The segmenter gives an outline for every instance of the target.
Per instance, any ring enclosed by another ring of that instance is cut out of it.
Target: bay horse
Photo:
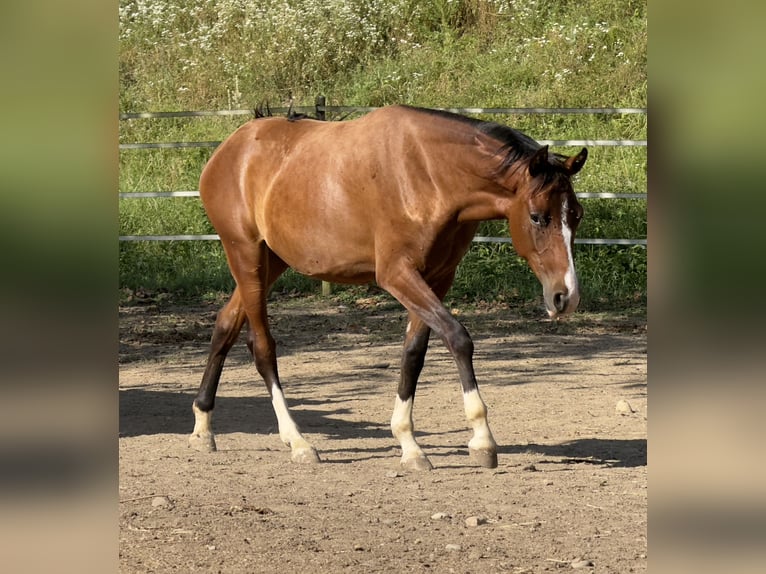
[[[303,118],[263,117],[244,124],[218,147],[200,174],[200,196],[209,219],[218,232],[236,287],[215,321],[207,364],[193,407],[196,422],[189,442],[196,450],[211,451],[216,448],[211,422],[215,397],[224,362],[244,323],[248,324],[247,344],[270,395],[281,438],[295,462],[319,462],[317,451],[301,434],[288,409],[278,374],[275,342],[269,330],[266,305],[270,286],[289,267],[304,275],[335,283],[377,283],[407,308],[408,316],[399,382],[391,423],[392,433],[402,446],[401,466],[422,471],[433,467],[414,438],[412,411],[416,387],[432,331],[441,338],[456,362],[463,393],[465,414],[474,434],[467,445],[472,462],[491,469],[497,466],[497,446],[487,422],[487,408],[478,391],[472,360],[474,345],[467,331],[441,303],[481,221],[506,218],[516,252],[525,259],[541,282],[547,314],[552,318],[575,311],[580,298],[573,258],[574,235],[584,212],[570,181],[587,159],[587,148],[572,157],[554,153],[526,135],[508,127],[447,112],[396,105],[379,109],[357,119],[343,122],[326,122]]]

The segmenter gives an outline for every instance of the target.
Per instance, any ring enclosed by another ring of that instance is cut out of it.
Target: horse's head
[[[572,157],[549,153],[548,146],[543,146],[531,157],[525,170],[519,170],[516,197],[513,208],[508,215],[509,228],[515,249],[528,263],[542,284],[545,304],[548,314],[552,318],[573,312],[577,308],[580,299],[578,281],[574,265],[573,250],[575,233],[583,214],[583,210],[574,193],[570,178],[581,169],[587,157],[587,148]]]

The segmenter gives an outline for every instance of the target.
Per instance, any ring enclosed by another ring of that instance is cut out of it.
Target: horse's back
[[[380,189],[381,181],[375,181],[388,166],[386,157],[391,145],[391,133],[381,133],[392,128],[391,117],[397,114],[397,107],[380,109],[354,120],[343,122],[326,122],[304,118],[292,121],[282,117],[259,118],[246,123],[230,135],[217,149],[204,168],[200,180],[200,196],[208,212],[224,211],[231,220],[231,211],[241,204],[246,204],[250,212],[263,212],[273,200],[280,205],[283,214],[304,205],[326,210],[332,207],[349,215],[348,210],[355,210],[354,201],[370,202],[369,196]]]
[[[221,143],[206,165],[201,175],[200,190],[204,202],[232,187],[231,183],[242,183],[241,173],[248,170],[272,176],[294,177],[304,171],[314,176],[321,176],[323,172],[336,171],[339,164],[350,165],[361,170],[373,162],[380,162],[384,155],[407,130],[404,118],[412,115],[412,111],[402,106],[390,106],[373,111],[357,119],[343,122],[326,122],[305,118],[291,120],[281,117],[258,118],[250,121],[240,127]],[[253,189],[253,194],[263,190],[263,186]],[[288,167],[293,169],[288,173],[283,173]]]

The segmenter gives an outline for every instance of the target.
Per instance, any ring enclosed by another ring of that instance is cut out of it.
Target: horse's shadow
[[[190,434],[194,423],[191,406],[194,396],[184,392],[158,391],[141,388],[121,389],[119,395],[119,432],[121,437],[161,434]],[[365,438],[391,438],[391,431],[387,424],[365,421],[350,421],[341,417],[349,413],[349,409],[332,405],[343,401],[319,401],[298,399],[289,401],[294,416],[300,427],[306,432],[320,432],[332,439]],[[264,396],[218,396],[216,400],[214,428],[218,434],[239,432],[250,434],[270,434],[278,432],[277,421],[270,399],[264,392]]]
[[[352,452],[359,455],[353,459],[372,458],[375,453],[390,453],[393,457],[398,448],[387,421],[348,420],[342,416],[349,414],[349,409],[338,406],[344,401],[290,400],[296,420],[305,432],[325,434],[330,452]],[[190,393],[131,388],[119,392],[119,431],[121,437],[163,434],[190,434],[194,422],[191,407],[193,397]],[[583,438],[563,443],[548,445],[539,444],[499,445],[498,450],[499,455],[538,454],[546,458],[535,462],[536,466],[547,464],[594,464],[609,467],[638,467],[647,465],[647,443],[645,439],[616,439]],[[220,434],[239,432],[256,435],[275,434],[279,431],[269,396],[223,396],[216,399],[215,431]],[[434,452],[445,447],[428,440],[436,433],[418,434],[423,447],[436,459],[456,452]],[[333,440],[348,440],[379,439],[386,441],[385,445],[373,447],[359,447],[344,445],[330,446]],[[468,436],[468,428],[445,430],[441,435],[462,432]],[[467,455],[467,449],[459,448],[457,452]]]
[[[647,439],[617,439],[583,438],[562,443],[549,445],[533,444],[500,446],[497,451],[501,454],[513,454],[532,453],[556,459],[535,461],[535,465],[552,464],[592,464],[613,467],[638,467],[647,465]]]

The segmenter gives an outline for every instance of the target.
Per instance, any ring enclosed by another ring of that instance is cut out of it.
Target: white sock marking
[[[487,408],[480,395],[478,389],[474,389],[463,394],[466,417],[474,432],[474,435],[468,445],[470,449],[496,452],[496,444],[487,422]]]
[[[413,458],[423,457],[424,455],[421,449],[417,444],[414,438],[413,431],[412,413],[413,401],[412,397],[403,402],[397,395],[391,422],[391,427],[393,435],[400,443],[402,450],[402,460]]]
[[[211,423],[212,415],[212,411],[205,412],[201,410],[193,403],[193,411],[195,419],[195,423],[192,435],[201,436],[206,433],[212,433]]]
[[[296,425],[291,416],[281,389],[274,387],[272,390],[272,404],[277,417],[280,437],[283,442],[288,445],[294,450],[298,447],[303,448],[309,446],[300,433]]]

